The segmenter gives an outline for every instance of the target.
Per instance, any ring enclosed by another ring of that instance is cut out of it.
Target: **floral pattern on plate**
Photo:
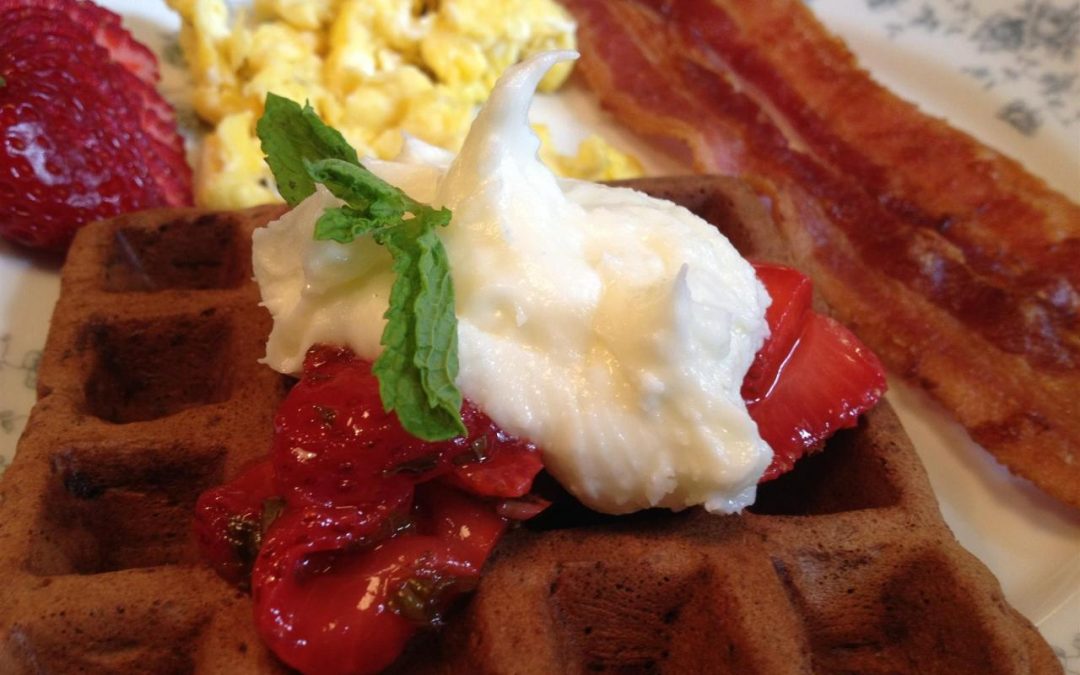
[[[38,366],[42,351],[38,349],[26,350],[21,356],[11,355],[12,334],[2,334],[0,338],[0,379],[6,392],[20,386],[33,392],[36,387]],[[20,434],[29,414],[20,405],[18,409],[0,407],[0,434]],[[8,462],[8,457],[0,455],[0,474]]]
[[[1010,7],[987,7],[988,3],[978,3],[971,0],[945,0],[935,3],[906,0],[866,0],[868,7],[887,16],[882,25],[889,38],[896,39],[909,31],[921,31],[946,38],[970,41],[979,59],[953,64],[987,90],[1024,88],[1028,95],[1014,97],[998,107],[996,115],[1025,135],[1034,135],[1049,117],[1068,129],[1080,124],[1080,78],[1075,67],[1080,27],[1080,4],[1027,0]]]

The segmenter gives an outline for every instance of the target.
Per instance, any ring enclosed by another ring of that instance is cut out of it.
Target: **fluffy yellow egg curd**
[[[311,104],[324,121],[340,130],[362,157],[393,158],[401,151],[404,133],[453,151],[460,149],[478,104],[486,100],[500,73],[509,66],[539,52],[575,47],[575,22],[554,0],[256,0],[248,6],[231,6],[224,0],[167,0],[182,19],[180,43],[194,79],[193,105],[198,115],[212,127],[200,149],[195,172],[196,202],[202,206],[227,210],[280,200],[254,130],[268,91]],[[542,159],[560,175],[597,181],[640,176],[642,169],[638,161],[594,135],[584,140],[574,156],[555,152],[546,129],[540,128]],[[567,63],[556,65],[541,81],[540,91],[552,92],[566,80],[572,66]]]

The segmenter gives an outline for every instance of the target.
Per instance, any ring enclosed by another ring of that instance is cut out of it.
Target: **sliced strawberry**
[[[37,72],[50,77],[30,82],[9,80],[7,86],[0,89],[0,235],[25,245],[57,250],[65,248],[81,223],[165,203],[142,155],[137,135],[123,132],[124,112],[111,117],[103,113],[105,98],[94,91],[73,88],[78,82],[67,73],[55,70]],[[19,102],[7,105],[12,98]]]
[[[360,505],[411,498],[412,487],[419,478],[448,469],[438,451],[404,431],[393,416],[384,411],[378,391],[378,383],[367,364],[359,361],[347,350],[316,349],[310,352],[305,364],[305,377],[290,392],[277,413],[273,453],[279,488],[291,505]]]
[[[385,412],[379,395],[378,382],[369,365],[345,349],[317,347],[310,351],[305,362],[305,378],[293,388],[278,412],[273,453],[279,488],[291,504],[360,505],[399,500],[416,484],[453,472],[460,487],[481,495],[516,497],[526,493],[541,465],[536,447],[503,433],[468,401],[463,407],[462,416],[469,435],[444,442],[428,443],[415,438],[402,428],[395,415]]]
[[[493,502],[481,499],[462,491],[433,482],[418,488],[416,500],[417,506],[416,524],[421,532],[431,532],[444,541],[453,543],[453,550],[456,559],[479,571],[506,529],[507,521],[496,514]]]
[[[110,60],[116,62],[148,84],[153,85],[159,80],[159,74],[157,60],[151,51],[139,42],[123,27],[120,16],[91,2],[83,0],[0,0],[0,15],[5,15],[9,10],[32,9],[52,13],[50,24],[56,24],[62,22],[55,15],[62,15],[63,22],[75,25],[81,29],[84,35],[90,35],[95,43],[109,51]]]
[[[544,468],[539,454],[535,449],[510,446],[488,456],[473,461],[470,454],[459,455],[456,459],[461,460],[443,480],[467,492],[483,496],[511,498],[521,497],[528,493],[536,476]]]
[[[412,572],[402,565],[403,556],[411,553],[399,538],[381,543],[368,552],[309,552],[301,545],[279,541],[280,537],[296,540],[286,523],[272,525],[252,575],[253,599],[256,627],[265,643],[282,661],[303,672],[327,674],[377,672],[393,661],[415,629],[407,620],[393,612],[388,603],[390,589],[403,583]],[[422,543],[430,545],[421,552],[435,551],[438,542],[427,537]]]
[[[80,52],[80,58],[87,64],[106,63],[120,67],[108,69],[111,77],[105,79],[108,84],[118,85],[121,92],[130,94],[135,98],[130,102],[140,116],[143,128],[152,138],[182,155],[183,147],[181,140],[175,132],[175,117],[172,109],[157,93],[154,87],[157,80],[156,62],[147,50],[147,56],[154,67],[153,78],[149,80],[137,70],[115,60],[116,54],[108,45],[85,39],[88,28],[55,11],[36,7],[27,7],[4,12],[5,32],[0,41],[10,51],[24,49],[32,56],[43,58],[43,52],[50,49],[66,54],[74,50]],[[40,43],[32,52],[30,48],[33,43]],[[118,23],[115,28],[122,31]]]
[[[273,481],[273,468],[271,462],[263,460],[247,469],[231,482],[202,493],[197,501],[195,509],[194,531],[203,557],[218,574],[233,584],[242,585],[246,583],[262,541],[265,511],[268,501],[276,496]]]
[[[139,151],[153,182],[152,189],[161,195],[165,205],[180,206],[189,203],[191,190],[189,169],[186,162],[183,141],[176,132],[175,116],[170,106],[159,96],[154,87],[116,64],[107,63],[98,70],[76,65],[99,63],[108,58],[106,51],[95,43],[85,40],[78,26],[72,23],[51,22],[46,29],[40,25],[42,10],[23,10],[9,13],[18,15],[9,37],[13,46],[8,51],[5,59],[17,64],[13,69],[18,72],[23,66],[34,69],[41,78],[53,77],[51,68],[60,68],[71,77],[70,86],[77,91],[97,90],[102,96],[101,106],[109,113],[110,128],[117,136],[130,135],[135,146],[148,145]],[[140,140],[135,140],[135,136],[145,136]]]
[[[774,450],[774,458],[761,480],[770,480],[790,470],[798,458],[820,448],[826,439],[840,429],[855,426],[860,415],[877,404],[886,389],[884,369],[876,356],[842,325],[809,309],[811,290],[808,279],[796,271],[772,265],[756,265],[755,269],[774,301],[766,316],[772,333],[758,354],[743,387],[749,413],[758,425],[761,436]]]
[[[525,521],[534,518],[551,506],[552,502],[539,496],[530,494],[519,498],[500,500],[496,505],[496,513],[503,518],[514,521]]]
[[[109,51],[111,58],[148,85],[153,86],[157,83],[160,77],[157,59],[148,47],[139,42],[117,22],[98,23],[94,29],[93,36],[96,43],[104,47]],[[94,7],[102,12],[112,14],[104,9]],[[93,26],[93,19],[88,22]]]
[[[755,263],[754,268],[758,277],[766,287],[772,300],[766,314],[766,319],[770,329],[770,336],[755,356],[755,360],[744,379],[741,392],[744,400],[748,402],[757,400],[767,394],[774,384],[785,359],[792,349],[801,332],[807,316],[811,311],[812,293],[812,284],[809,278],[795,269],[778,265]]]
[[[261,634],[278,657],[303,672],[334,674],[378,672],[394,661],[418,627],[436,622],[453,599],[474,586],[482,566],[507,524],[489,504],[450,488],[430,483],[418,487],[414,524],[407,532],[359,547],[314,553],[304,537],[297,537],[294,520],[280,519],[272,526],[255,568],[253,580],[256,622]]]
[[[0,75],[5,83],[0,88],[0,235],[25,245],[63,251],[80,224],[124,212],[164,205],[177,206],[191,204],[191,174],[170,108],[153,88],[157,65],[148,51],[150,69],[141,56],[123,64],[113,59],[119,54],[135,55],[144,53],[120,26],[118,17],[89,3],[57,0],[0,0]],[[98,34],[112,38],[95,41]]]
[[[272,458],[201,497],[197,506],[196,530],[205,556],[229,580],[242,576],[251,542],[268,524],[267,496],[283,495],[284,509],[267,529],[250,576],[257,628],[270,648],[286,663],[307,673],[375,673],[394,661],[417,628],[437,623],[451,601],[474,586],[479,572],[511,518],[525,518],[542,510],[547,503],[524,497],[541,465],[536,447],[505,434],[469,402],[462,409],[467,436],[440,443],[424,443],[405,433],[395,417],[384,412],[370,365],[342,348],[314,347],[306,357],[303,377],[279,407]]]

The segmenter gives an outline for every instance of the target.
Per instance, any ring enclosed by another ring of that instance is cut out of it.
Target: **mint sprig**
[[[448,257],[434,229],[449,224],[451,215],[447,208],[436,209],[415,200],[367,170],[339,132],[323,123],[308,104],[304,106],[274,94],[268,94],[265,110],[257,125],[257,134],[282,196],[293,206],[314,192],[316,183],[320,183],[346,204],[326,211],[316,224],[315,239],[348,243],[360,236],[370,236],[391,253],[395,275],[381,341],[384,350],[373,366],[385,409],[396,413],[403,427],[411,434],[426,441],[444,440],[467,433],[460,416],[462,396],[455,383],[458,370],[456,318],[454,312],[454,293]]]
[[[266,161],[274,176],[279,193],[293,207],[315,191],[314,181],[307,170],[306,163],[331,158],[339,159],[360,166],[357,153],[337,130],[325,124],[308,104],[301,108],[297,102],[268,92],[262,117],[258,121],[256,129]]]

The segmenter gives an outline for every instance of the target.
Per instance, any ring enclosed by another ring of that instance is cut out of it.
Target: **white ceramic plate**
[[[812,7],[853,49],[875,76],[894,90],[1021,162],[1074,200],[1080,201],[1080,63],[1077,59],[1080,10],[1074,2],[1046,0],[812,0]],[[893,381],[890,396],[925,463],[945,517],[962,543],[995,571],[1010,602],[1039,626],[1069,671],[1080,670],[1080,513],[1060,506],[1032,486],[1009,475],[922,394]],[[30,258],[0,241],[0,470],[10,461],[33,400],[35,369],[59,287],[56,263]],[[679,167],[648,151],[604,117],[586,91],[572,87],[558,96],[538,102],[533,111],[558,133],[557,142],[570,147],[588,129],[598,129],[615,142],[641,154],[651,172],[669,172]],[[103,4],[124,15],[128,27],[163,58],[163,91],[185,114],[187,78],[174,65],[176,19],[161,1],[106,0]]]

